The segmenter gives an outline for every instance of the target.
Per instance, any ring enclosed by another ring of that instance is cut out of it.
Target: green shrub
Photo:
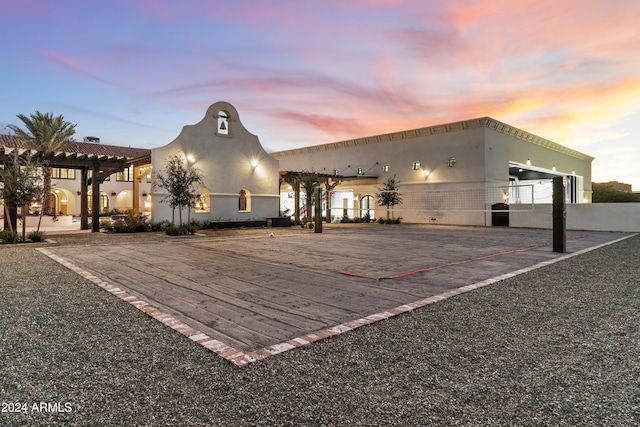
[[[170,236],[191,235],[195,234],[199,228],[195,225],[192,224],[177,226],[170,224],[164,228],[166,234]]]
[[[383,224],[385,223],[385,219],[383,217],[379,217],[377,221],[379,224]]]
[[[393,221],[394,224],[400,224],[401,222],[401,218],[395,218]]]
[[[180,235],[180,231],[179,228],[174,225],[170,224],[165,227],[165,233],[170,236],[178,236]]]
[[[109,220],[101,220],[100,223],[100,228],[106,230],[104,231],[110,232],[114,231],[113,224],[113,222]]]
[[[392,224],[394,220],[390,219],[386,219],[384,222],[386,223],[384,224]]]
[[[20,238],[19,234],[15,231],[5,230],[1,231],[0,232],[0,241],[1,239],[4,243],[11,244],[15,244],[19,242]]]
[[[126,233],[140,232],[151,231],[151,226],[146,221],[145,217],[141,215],[135,215],[133,210],[128,210],[122,219],[113,221],[109,220],[104,220],[100,222],[100,227],[109,232]]]
[[[165,220],[157,222],[152,222],[148,223],[149,231],[164,231],[167,226],[170,225],[169,221]]]
[[[182,234],[192,235],[196,233],[200,228],[197,222],[197,220],[194,224],[193,220],[190,224],[182,226],[181,228],[184,228],[185,232]]]
[[[44,242],[46,239],[45,233],[41,231],[31,231],[27,236],[27,238],[33,242]]]

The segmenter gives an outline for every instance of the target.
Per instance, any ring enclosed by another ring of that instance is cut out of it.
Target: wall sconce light
[[[191,163],[193,163],[195,160],[194,156],[190,154],[189,153],[186,157],[187,161]]]
[[[576,173],[575,170],[572,170],[572,175],[574,175],[575,177]]]
[[[258,166],[259,162],[257,159],[252,159],[250,163],[251,163],[252,168],[254,168],[254,169]]]
[[[356,173],[359,175],[362,175],[363,173],[363,171],[361,167],[359,167],[356,169]]]
[[[382,167],[382,171],[385,172],[389,172],[389,164],[384,164]]]
[[[554,171],[556,171],[556,167],[554,164],[552,167],[553,172]]]
[[[415,170],[420,170],[421,166],[420,162],[418,161],[414,162],[413,161],[412,169]]]
[[[531,160],[529,159],[528,158],[526,162],[527,166],[531,166]]]
[[[427,178],[428,178],[430,174],[430,171],[429,171],[425,169],[424,171],[423,169],[423,173],[426,179]]]
[[[447,161],[447,166],[450,167],[454,167],[456,163],[456,159],[454,158],[449,158]]]

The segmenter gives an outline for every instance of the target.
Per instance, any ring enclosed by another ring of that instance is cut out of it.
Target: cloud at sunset
[[[16,114],[50,109],[78,123],[78,131],[100,135],[104,141],[116,144],[153,147],[169,143],[184,125],[197,123],[208,106],[221,99],[236,105],[247,128],[258,135],[264,145],[276,150],[330,142],[484,116],[489,116],[594,156],[593,180],[630,182],[640,191],[640,181],[631,166],[611,169],[612,159],[620,161],[619,152],[630,153],[640,136],[640,35],[637,30],[640,3],[631,0],[541,1],[458,0],[450,1],[369,0],[316,2],[194,1],[180,3],[167,0],[118,1],[105,4],[90,2],[27,0],[6,5],[0,18],[0,43],[9,61],[0,72],[5,101],[0,108],[0,123],[14,123]],[[632,164],[632,154],[621,159]]]

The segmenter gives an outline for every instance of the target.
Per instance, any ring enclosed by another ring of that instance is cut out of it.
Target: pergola
[[[88,190],[90,185],[92,191],[91,204],[91,213],[92,217],[91,226],[92,232],[99,232],[100,194],[100,186],[108,176],[122,171],[130,165],[134,166],[133,192],[136,196],[139,192],[139,167],[151,163],[151,150],[127,147],[123,147],[89,142],[73,142],[63,150],[54,152],[44,152],[26,148],[21,141],[10,135],[0,135],[0,165],[4,165],[9,160],[9,156],[17,154],[23,158],[28,156],[50,167],[75,169],[81,171],[81,229],[88,229]],[[139,212],[139,204],[138,197],[134,197],[134,210]]]
[[[280,171],[280,181],[289,184],[293,188],[294,194],[294,219],[299,222],[300,218],[300,185],[305,177],[313,177],[316,181],[324,186],[328,196],[332,190],[345,179],[344,176],[335,174],[327,174],[304,171]],[[327,197],[327,213],[331,210],[330,197]],[[330,215],[327,215],[326,222],[330,223],[331,221]]]

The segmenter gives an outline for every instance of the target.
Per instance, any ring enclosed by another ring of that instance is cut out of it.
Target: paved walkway
[[[628,236],[622,233],[588,232],[567,232],[567,254],[552,253],[552,234],[550,230],[363,224],[347,224],[338,226],[324,226],[324,233],[280,233],[278,229],[266,229],[248,236],[176,238],[150,244],[142,242],[91,247],[54,247],[42,251],[115,294],[144,310],[154,317],[239,365],[395,315],[496,281]]]

